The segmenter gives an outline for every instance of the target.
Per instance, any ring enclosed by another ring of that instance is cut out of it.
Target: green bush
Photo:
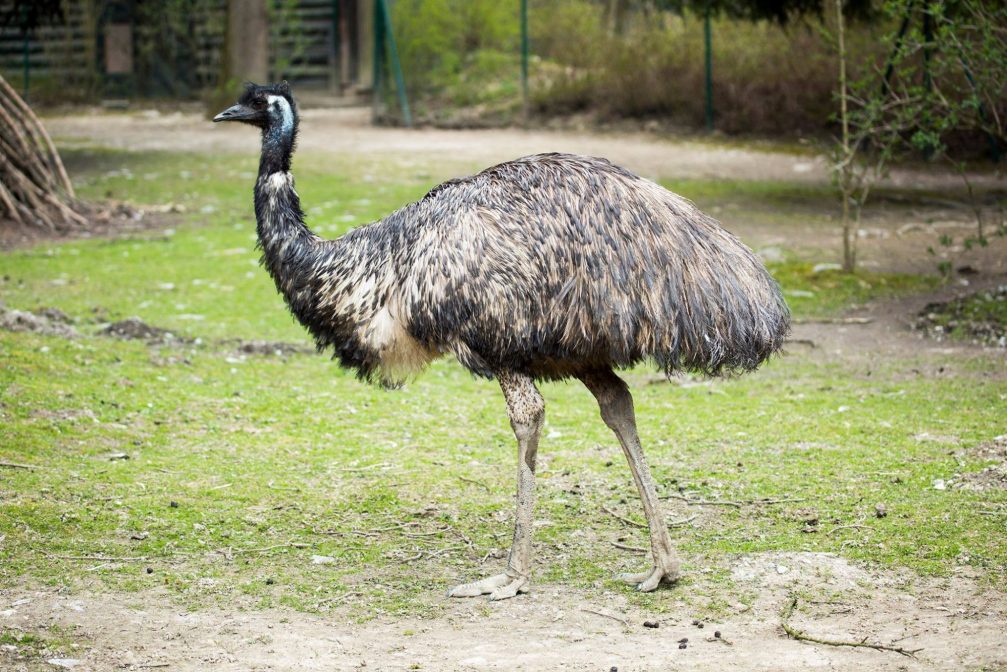
[[[589,0],[531,0],[529,14],[532,52],[530,93],[533,112],[547,116],[590,110],[605,118],[660,118],[684,125],[702,125],[704,118],[704,50],[702,17],[643,9],[623,15],[617,32],[609,22],[608,3]],[[833,108],[836,68],[831,43],[813,22],[796,22],[786,26],[719,19],[713,22],[714,93],[717,128],[729,133],[819,132],[827,126]],[[519,111],[520,67],[519,3],[482,0],[400,0],[394,4],[394,24],[409,94],[427,110],[466,107],[492,107],[510,99],[512,113]],[[868,64],[883,56],[875,30],[862,24],[853,30],[850,49]]]
[[[661,117],[689,125],[701,125],[704,120],[704,54],[702,18],[691,15],[678,16],[667,12],[638,13],[617,35],[609,32],[601,6],[581,0],[567,0],[542,8],[533,32],[535,51],[543,58],[533,81],[535,110],[547,115],[591,108],[608,117]],[[719,19],[713,21],[713,85],[717,128],[727,132],[791,132],[795,130],[818,131],[825,127],[832,112],[836,73],[831,47],[814,25],[804,23],[782,27],[765,22],[756,23]],[[868,64],[876,59],[880,50],[872,30],[862,25],[853,37],[854,48]]]

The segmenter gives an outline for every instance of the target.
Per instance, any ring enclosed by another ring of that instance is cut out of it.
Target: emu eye
[[[258,98],[252,102],[252,107],[259,110],[264,109],[267,105],[266,99]]]

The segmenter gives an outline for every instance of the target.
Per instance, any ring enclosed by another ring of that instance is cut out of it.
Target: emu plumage
[[[324,240],[308,231],[289,169],[298,125],[295,101],[286,85],[249,86],[237,104],[214,119],[243,121],[262,128],[263,147],[255,193],[255,208],[263,262],[294,315],[312,334],[320,350],[331,348],[338,360],[365,379],[395,384],[417,373],[433,359],[449,353],[474,374],[499,379],[519,446],[518,508],[513,547],[506,573],[453,589],[455,597],[489,593],[494,598],[510,597],[527,589],[530,569],[535,457],[545,407],[534,380],[579,378],[597,398],[604,420],[616,434],[628,458],[649,521],[654,567],[643,574],[626,577],[644,591],[677,577],[677,569],[652,478],[640,447],[630,393],[613,371],[650,359],[667,373],[688,369],[712,374],[753,369],[781,347],[789,328],[789,313],[778,286],[751,250],[685,199],[604,159],[560,154],[539,154],[497,165],[474,176],[448,181],[431,190],[423,199],[334,240]]]

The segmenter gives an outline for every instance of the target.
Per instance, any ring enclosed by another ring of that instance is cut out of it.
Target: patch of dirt
[[[54,626],[75,640],[73,645],[41,651],[15,644],[0,649],[0,664],[6,669],[28,669],[33,660],[67,657],[76,661],[73,670],[147,669],[166,665],[176,671],[235,670],[305,671],[320,670],[620,670],[865,670],[887,671],[997,669],[1007,665],[1007,651],[1002,646],[1007,608],[1007,595],[963,574],[945,579],[922,579],[897,572],[873,573],[830,554],[790,553],[739,556],[733,569],[734,588],[723,587],[727,607],[720,618],[697,625],[694,610],[681,599],[688,586],[665,588],[651,598],[666,611],[657,614],[628,604],[625,590],[614,588],[595,598],[559,585],[537,585],[530,594],[495,604],[482,599],[443,600],[444,614],[432,619],[396,619],[384,617],[360,625],[337,611],[321,616],[279,609],[210,608],[189,612],[163,593],[103,594],[65,594],[54,589],[0,589],[0,624],[7,633],[44,633]],[[802,597],[789,625],[812,636],[922,649],[914,659],[890,652],[822,645],[789,639],[781,629],[781,613],[795,594]],[[742,603],[728,590],[757,594],[752,604]]]
[[[140,210],[119,202],[82,205],[79,212],[88,220],[88,227],[68,226],[64,228],[50,230],[21,224],[10,219],[0,218],[0,250],[9,250],[27,247],[51,240],[66,240],[109,237],[140,233],[144,231],[165,229],[174,225],[177,221],[173,215],[153,209]]]
[[[467,130],[423,128],[413,129],[372,126],[370,107],[333,108],[300,104],[302,151],[391,157],[406,165],[464,161],[488,165],[537,152],[559,151],[607,157],[648,177],[779,180],[828,183],[828,163],[819,155],[785,153],[671,137],[648,132],[589,132],[584,129],[560,130],[510,128]],[[179,111],[163,114],[154,109],[131,114],[106,113],[99,110],[74,109],[71,114],[47,116],[45,122],[50,133],[63,139],[65,144],[100,145],[122,149],[143,150],[259,153],[260,139],[245,128],[210,123],[201,112]],[[952,183],[961,187],[960,178],[943,171],[917,168],[892,171],[891,182],[899,186],[935,187]],[[969,175],[975,185],[986,186],[1000,183],[994,174]]]
[[[138,317],[132,317],[112,323],[99,330],[97,335],[110,336],[126,340],[142,340],[150,344],[188,343],[192,340],[177,336],[167,330],[147,324]]]
[[[950,485],[957,488],[982,491],[993,489],[1007,489],[1007,435],[1000,435],[969,449],[955,453],[958,459],[967,458],[986,461],[994,461],[994,464],[985,467],[978,472],[964,473],[955,478]]]
[[[967,285],[959,283],[950,284],[928,292],[876,300],[852,309],[842,318],[806,319],[794,325],[786,350],[806,352],[815,360],[841,362],[852,375],[870,376],[872,368],[904,358],[908,351],[921,360],[920,367],[908,370],[905,375],[935,377],[955,374],[954,368],[964,364],[948,360],[948,353],[981,352],[985,346],[963,340],[933,340],[915,326],[917,317],[929,304],[954,302],[966,296],[995,289],[1007,280],[1007,274],[981,274],[970,278]],[[983,375],[1007,378],[1007,360],[988,368]],[[930,360],[935,360],[931,369]]]
[[[34,312],[9,309],[0,304],[0,329],[11,331],[28,331],[67,338],[77,338],[82,334],[73,326],[76,321],[58,308],[41,308]],[[139,340],[151,345],[186,345],[203,343],[203,339],[195,339],[177,335],[166,329],[148,324],[139,317],[131,317],[102,326],[95,335],[129,340]],[[288,357],[297,354],[313,354],[317,351],[309,345],[289,342],[256,340],[229,339],[217,342],[241,356],[248,355]]]
[[[237,352],[244,354],[285,357],[295,354],[312,354],[316,352],[315,348],[305,345],[293,343],[258,340],[242,340],[237,339],[224,341],[224,345],[233,345]]]
[[[1007,283],[994,288],[974,293],[948,301],[928,303],[919,314],[914,327],[939,341],[949,338],[965,339],[977,344],[1007,348],[1007,323],[999,316],[1007,314]]]
[[[9,331],[30,332],[67,338],[76,338],[81,334],[72,326],[73,320],[60,310],[55,308],[42,308],[35,312],[10,309],[0,304],[0,329]]]

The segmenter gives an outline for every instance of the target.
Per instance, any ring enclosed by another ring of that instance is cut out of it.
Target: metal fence
[[[177,0],[173,2],[139,3],[116,0],[88,0],[66,3],[64,24],[42,27],[26,36],[15,25],[0,30],[0,71],[8,81],[34,99],[122,97],[191,97],[216,84],[220,74],[227,0]],[[301,86],[337,92],[360,80],[356,75],[363,59],[359,58],[358,20],[361,5],[371,6],[367,0],[270,0],[270,79],[286,79]]]

